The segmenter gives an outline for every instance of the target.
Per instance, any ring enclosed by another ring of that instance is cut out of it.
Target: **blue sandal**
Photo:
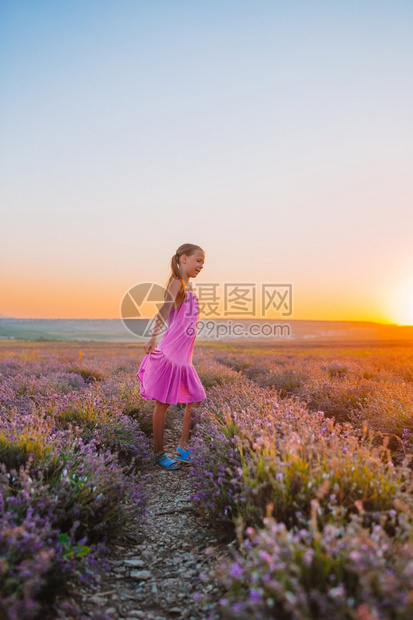
[[[178,446],[177,448],[178,456],[175,457],[176,460],[179,461],[187,463],[191,463],[191,459],[190,456],[193,452],[194,451],[190,449],[185,451]]]
[[[168,457],[165,453],[161,453],[161,454],[156,457],[155,456],[154,463],[165,469],[172,470],[180,469],[181,467],[175,460]]]

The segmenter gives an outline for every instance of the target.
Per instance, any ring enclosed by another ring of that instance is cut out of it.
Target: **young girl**
[[[189,437],[191,422],[191,408],[206,399],[206,394],[192,362],[193,350],[196,337],[199,314],[198,300],[189,283],[190,277],[196,277],[202,269],[206,255],[200,246],[187,243],[180,246],[171,260],[171,273],[166,287],[164,303],[155,318],[155,325],[152,338],[144,345],[145,355],[137,373],[141,386],[141,395],[147,400],[156,400],[153,416],[153,424],[155,463],[166,470],[181,469],[176,460],[188,462],[191,450],[185,450]],[[167,408],[178,403],[186,403],[182,432],[175,459],[169,458],[164,451],[163,437]],[[157,335],[167,319],[168,325],[158,345],[156,343]]]

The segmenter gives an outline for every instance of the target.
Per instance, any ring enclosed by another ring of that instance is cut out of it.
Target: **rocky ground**
[[[156,465],[149,465],[144,473],[148,473],[147,489],[149,498],[146,517],[137,524],[136,530],[111,548],[111,570],[102,576],[98,587],[81,589],[75,595],[76,604],[81,607],[84,618],[131,619],[141,618],[146,620],[187,619],[200,619],[211,620],[220,618],[218,600],[223,594],[222,589],[214,576],[214,572],[222,558],[229,555],[232,546],[220,541],[216,532],[209,531],[204,520],[190,503],[191,487],[188,475],[190,464],[181,463],[181,470],[166,471]],[[165,432],[165,450],[169,457],[175,456],[182,426],[183,411],[172,407],[168,410]]]

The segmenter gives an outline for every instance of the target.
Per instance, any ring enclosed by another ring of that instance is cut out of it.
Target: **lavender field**
[[[205,530],[215,531],[231,550],[216,572],[223,593],[208,618],[274,618],[278,620],[352,620],[410,619],[413,615],[413,351],[410,344],[366,345],[241,345],[243,344],[197,344],[193,361],[208,396],[196,411],[190,445],[194,450],[194,462],[188,469],[192,506],[203,519]],[[144,516],[148,499],[146,472],[151,467],[153,403],[141,398],[136,372],[144,353],[142,345],[62,342],[32,343],[19,341],[0,343],[0,618],[20,619],[85,617],[69,601],[70,592],[93,581],[106,566],[120,531],[133,530]]]

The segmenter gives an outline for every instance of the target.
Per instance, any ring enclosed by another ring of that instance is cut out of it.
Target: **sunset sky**
[[[121,301],[127,290],[144,281],[165,284],[172,255],[183,242],[197,243],[207,252],[204,268],[194,286],[206,283],[293,283],[293,319],[360,320],[413,324],[413,3],[409,0],[282,1],[242,0],[73,0],[69,2],[1,0],[0,7],[0,206],[0,315],[27,318],[119,318]]]

